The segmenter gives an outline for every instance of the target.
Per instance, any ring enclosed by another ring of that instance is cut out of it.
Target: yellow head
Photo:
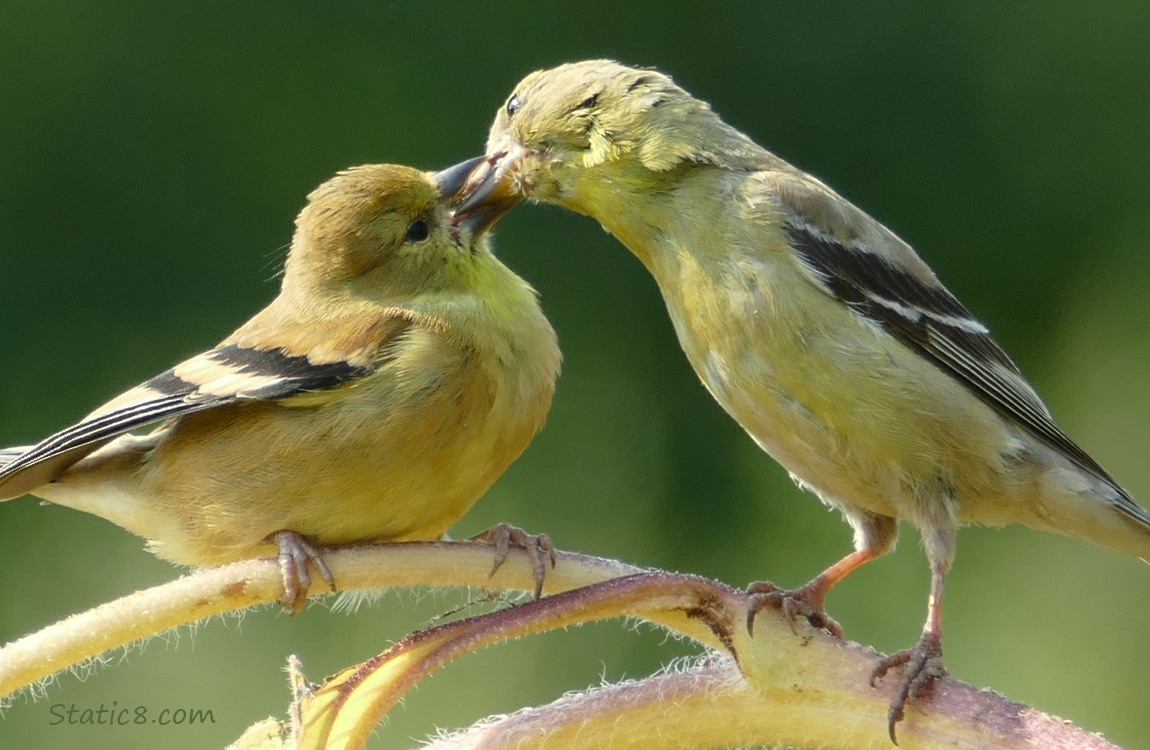
[[[673,179],[680,169],[699,165],[732,168],[760,168],[772,157],[741,133],[722,122],[706,102],[696,99],[659,71],[629,67],[610,60],[589,60],[532,73],[522,80],[498,110],[487,142],[488,167],[478,169],[466,192],[484,191],[479,198],[465,201],[463,212],[515,195],[556,203],[586,214],[591,197],[613,187],[653,190]]]

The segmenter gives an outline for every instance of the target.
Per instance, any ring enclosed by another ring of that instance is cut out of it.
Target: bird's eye
[[[521,101],[517,95],[512,95],[506,105],[506,112],[509,117],[513,117],[520,109],[522,105]]]
[[[405,242],[420,242],[427,239],[430,233],[427,222],[423,220],[417,220],[410,224],[405,235]]]
[[[599,94],[596,93],[589,96],[580,103],[577,107],[577,109],[589,109],[594,107],[597,103]]]

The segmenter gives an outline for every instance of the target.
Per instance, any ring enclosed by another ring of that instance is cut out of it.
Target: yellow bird
[[[771,604],[840,635],[842,629],[824,612],[824,595],[854,569],[894,548],[900,518],[920,529],[932,573],[926,625],[918,645],[880,661],[871,683],[899,664],[907,669],[888,718],[891,735],[909,697],[918,696],[941,674],[943,583],[954,558],[958,525],[1022,523],[1035,529],[1076,536],[1150,560],[1150,517],[1100,465],[1063,432],[1007,354],[906,243],[829,187],[759,146],[661,73],[595,59],[532,73],[519,84],[498,110],[487,145],[488,161],[476,168],[457,213],[508,209],[523,197],[559,205],[596,219],[646,266],[661,290],[681,345],[708,390],[737,422],[803,486],[840,511],[855,531],[855,550],[799,589],[786,592],[767,582],[752,584],[756,610]]]
[[[561,359],[555,333],[540,309],[535,291],[493,255],[485,234],[498,214],[481,210],[456,223],[447,205],[473,164],[435,174],[395,165],[367,165],[345,170],[313,191],[298,218],[278,297],[223,342],[113,399],[73,425],[32,446],[0,451],[0,500],[29,493],[52,503],[96,514],[148,539],[150,551],[177,564],[203,566],[278,553],[285,577],[285,604],[299,609],[310,585],[309,560],[335,586],[315,546],[436,538],[465,513],[523,451],[542,426],[549,409]],[[159,423],[144,435],[133,431]]]

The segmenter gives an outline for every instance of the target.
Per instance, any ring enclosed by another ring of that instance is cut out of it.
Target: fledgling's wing
[[[317,405],[316,396],[347,386],[377,371],[386,358],[362,356],[366,349],[378,352],[410,324],[398,319],[391,325],[374,326],[374,335],[358,341],[360,354],[352,360],[341,358],[317,363],[305,355],[294,355],[278,347],[263,348],[228,342],[194,357],[119,396],[79,422],[12,456],[16,449],[0,452],[0,498],[17,497],[59,477],[68,467],[119,436],[159,421],[242,402],[268,401]]]
[[[1120,496],[1117,507],[1144,522],[1150,522],[1143,510],[1133,502],[1115,480],[1053,421],[1047,409],[1017,367],[984,326],[939,281],[912,249],[874,220],[812,178],[786,177],[776,193],[786,217],[784,230],[815,285],[926,358],[975,394],[979,399],[1090,474],[1110,485]]]
[[[32,447],[30,446],[20,446],[0,449],[0,470],[26,452]]]

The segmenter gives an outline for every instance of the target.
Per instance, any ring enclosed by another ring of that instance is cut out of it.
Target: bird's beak
[[[500,152],[493,155],[469,160],[446,170],[439,174],[453,173],[467,169],[467,173],[455,191],[457,202],[453,210],[455,226],[468,227],[476,236],[489,230],[504,214],[523,200],[523,196],[514,188],[513,173],[516,159],[509,158],[508,152]]]
[[[441,194],[445,199],[454,200],[478,166],[487,160],[487,156],[479,156],[457,164],[431,175],[432,178],[436,183]]]

